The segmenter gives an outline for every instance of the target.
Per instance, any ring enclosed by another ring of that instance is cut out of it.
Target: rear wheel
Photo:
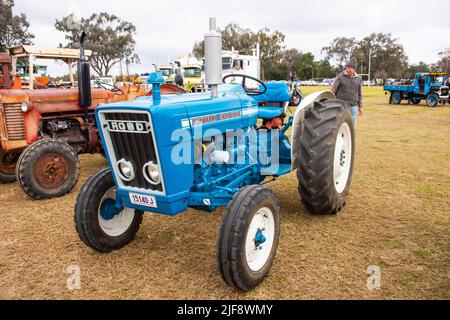
[[[80,163],[76,151],[68,144],[59,140],[44,139],[28,147],[22,154],[17,164],[16,175],[18,182],[27,195],[36,200],[53,198],[63,196],[70,192],[76,184],[79,178],[80,172]]]
[[[435,93],[429,93],[427,96],[427,106],[432,108],[436,107],[439,101],[439,98],[437,94]]]
[[[419,98],[413,98],[410,100],[412,104],[417,105],[419,105],[421,101],[421,99]]]
[[[6,153],[0,146],[0,183],[11,183],[16,181],[16,178],[15,173],[17,161],[20,155],[20,153]]]
[[[109,168],[101,171],[96,174],[89,179],[82,188],[78,196],[74,214],[75,226],[80,238],[87,246],[99,252],[105,253],[120,249],[131,242],[135,237],[140,227],[143,217],[143,212],[128,208],[116,209],[116,188],[113,176]]]
[[[391,98],[392,104],[397,105],[401,103],[402,97],[400,92],[396,91],[392,93]]]
[[[355,149],[354,126],[351,113],[346,103],[339,100],[331,100],[316,104],[305,112],[304,128],[300,140],[301,144],[298,167],[299,190],[303,204],[310,212],[320,214],[336,214],[344,207],[352,179]]]
[[[279,205],[272,191],[257,185],[245,187],[235,195],[226,210],[222,219],[217,247],[217,261],[219,270],[222,277],[227,284],[243,291],[250,291],[260,284],[269,272],[275,257],[279,241],[280,225]]]

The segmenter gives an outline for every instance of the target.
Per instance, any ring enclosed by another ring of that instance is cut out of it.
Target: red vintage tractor
[[[0,91],[0,134],[1,138],[0,159],[0,182],[9,183],[17,180],[24,191],[33,199],[47,199],[62,196],[70,192],[77,182],[80,174],[79,154],[87,154],[102,153],[102,148],[94,115],[94,111],[97,106],[108,103],[132,100],[140,96],[151,95],[151,91],[146,90],[144,86],[138,85],[129,85],[120,88],[116,87],[105,89],[90,89],[89,63],[85,60],[83,43],[81,43],[81,52],[78,64],[78,89],[13,90],[5,89]],[[184,90],[174,85],[163,85],[162,90],[163,94],[183,92]],[[3,79],[6,88],[10,87],[9,77],[4,74]]]

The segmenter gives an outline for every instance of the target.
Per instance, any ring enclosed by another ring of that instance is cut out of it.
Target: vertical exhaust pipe
[[[85,53],[85,41],[87,36],[86,32],[82,31],[80,38],[80,58],[77,64],[78,80],[79,104],[84,110],[84,116],[86,121],[88,117],[88,110],[92,103],[91,93],[90,70],[90,65],[86,58]]]
[[[222,75],[222,38],[221,34],[217,30],[216,18],[210,18],[209,23],[209,33],[205,35],[204,47],[205,55],[205,83],[210,87],[211,91],[211,97],[214,98],[218,96],[218,85],[222,84],[223,80]]]

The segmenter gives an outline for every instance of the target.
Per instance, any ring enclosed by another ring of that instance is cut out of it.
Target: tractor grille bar
[[[131,182],[122,181],[125,186],[135,188],[151,190],[159,192],[163,192],[162,184],[156,185],[151,184],[144,178],[143,169],[144,165],[151,161],[157,165],[158,163],[158,158],[155,149],[155,144],[153,140],[152,132],[141,133],[131,132],[115,132],[105,129],[105,131],[110,137],[114,151],[115,157],[118,161],[122,159],[132,162],[135,169],[136,178]],[[149,115],[144,113],[104,113],[105,119],[107,121],[142,122],[150,122]]]
[[[25,127],[24,114],[21,109],[21,104],[4,104],[5,120],[6,126],[7,140],[25,140],[26,138]]]

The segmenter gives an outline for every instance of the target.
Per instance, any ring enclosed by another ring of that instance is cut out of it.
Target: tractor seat
[[[284,107],[262,106],[264,107],[260,107],[258,111],[258,118],[262,119],[267,120],[273,119],[281,116],[284,112]]]
[[[258,114],[258,118],[265,119],[273,119],[278,117],[283,114],[286,102],[290,102],[291,96],[287,84],[283,82],[266,82],[267,90],[263,95],[255,96],[254,99],[258,102],[260,106]]]

